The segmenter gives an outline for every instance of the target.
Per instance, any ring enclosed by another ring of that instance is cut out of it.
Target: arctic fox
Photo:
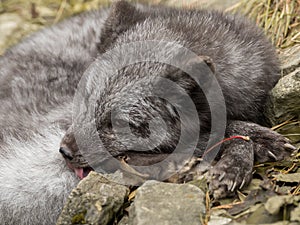
[[[206,146],[217,143],[207,143],[209,134],[217,135],[215,127],[221,127],[224,121],[220,118],[225,117],[224,129],[225,137],[239,137],[239,139],[227,142],[221,147],[216,165],[211,170],[210,188],[214,196],[218,198],[230,195],[236,190],[248,184],[251,179],[254,160],[261,162],[284,159],[294,148],[287,139],[265,126],[264,107],[268,93],[280,77],[279,63],[274,49],[261,30],[251,22],[240,16],[205,10],[191,10],[168,8],[152,8],[148,10],[142,10],[124,1],[119,1],[112,6],[109,16],[104,23],[98,49],[103,55],[91,65],[87,74],[91,75],[81,91],[83,111],[79,110],[72,125],[68,130],[62,141],[60,150],[69,165],[81,179],[87,175],[89,171],[102,164],[102,169],[111,170],[120,168],[121,165],[111,168],[115,158],[122,160],[135,168],[140,174],[146,174],[152,179],[164,179],[169,169],[169,162],[164,168],[160,163],[173,154],[179,145],[183,146],[178,153],[185,154],[184,150],[188,150],[196,138],[194,156],[208,158],[213,149],[205,150]],[[194,104],[197,116],[184,119],[179,110],[185,109],[191,114]],[[148,60],[133,61],[133,58],[148,54]],[[216,95],[217,89],[213,84],[214,78],[219,85],[222,95]],[[185,69],[170,65],[172,60],[182,64]],[[170,99],[163,99],[158,94],[169,94]],[[120,68],[114,66],[125,62],[129,65]],[[222,111],[222,98],[227,110]],[[192,100],[193,104],[189,106],[187,96]],[[195,139],[190,137],[201,130]],[[172,105],[171,99],[177,99],[176,103]],[[193,77],[187,71],[196,73]],[[166,79],[171,82],[165,86]],[[186,98],[181,92],[187,93]],[[165,61],[159,61],[165,56]],[[94,98],[95,102],[88,101]],[[150,166],[159,163],[156,167]],[[160,87],[160,92],[155,92]]]
[[[107,74],[101,72],[101,55],[99,60],[98,55],[107,53],[111,50],[133,42],[156,41],[163,43],[175,43],[193,51],[198,57],[187,64],[193,68],[198,66],[198,59],[205,64],[209,71],[217,80],[223,93],[226,106],[227,121],[226,136],[245,135],[250,137],[251,141],[235,140],[223,146],[217,163],[211,170],[210,188],[216,197],[223,197],[244,186],[250,181],[254,159],[261,161],[281,159],[293,149],[286,139],[267,128],[258,125],[263,119],[263,108],[267,94],[279,79],[279,68],[274,49],[257,27],[242,17],[203,10],[183,10],[170,8],[134,6],[124,1],[118,1],[108,10],[100,10],[82,14],[34,34],[6,52],[0,59],[0,220],[0,224],[14,224],[47,225],[55,223],[68,193],[80,180],[76,177],[83,178],[91,169],[88,161],[80,154],[78,144],[85,145],[92,156],[94,147],[92,142],[77,143],[77,126],[72,119],[73,111],[73,100],[78,84],[89,65],[89,71],[97,70],[106,82],[87,86],[87,90],[99,89],[94,114],[97,134],[112,156],[125,158],[128,163],[134,165],[151,165],[162,160],[161,156],[171,154],[180,140],[180,135],[184,132],[194,131],[196,122],[187,119],[187,124],[182,124],[185,130],[181,130],[182,121],[178,111],[167,101],[159,98],[145,97],[164,78],[178,84],[180,91],[184,90],[194,103],[201,126],[201,130],[195,156],[203,155],[207,142],[206,136],[212,130],[211,113],[205,95],[195,80],[179,69],[160,62],[140,62],[119,70],[109,78]],[[146,140],[151,136],[162,141],[147,151],[136,150],[133,136]],[[122,141],[117,139],[117,133],[111,128],[114,121],[119,128],[122,124],[129,125],[132,135]],[[127,116],[120,117],[113,121],[111,115],[112,109],[121,103],[120,112]],[[164,121],[165,127],[151,125],[158,114]],[[87,120],[82,114],[75,118],[79,124]],[[122,53],[119,58],[131,57],[126,51]],[[87,102],[86,108],[90,109],[91,105]],[[75,170],[76,176],[68,167]],[[138,85],[142,79],[143,86]]]

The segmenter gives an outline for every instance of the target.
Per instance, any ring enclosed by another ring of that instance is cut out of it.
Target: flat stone
[[[137,193],[134,202],[129,210],[129,219],[128,224],[133,225],[147,225],[151,224],[160,225],[180,225],[184,224],[189,225],[201,225],[201,216],[205,215],[205,203],[204,205],[205,194],[198,188],[193,185],[187,184],[178,184],[166,183],[155,181],[147,181],[144,185],[137,189]]]
[[[78,185],[71,193],[67,201],[57,222],[57,225],[84,224],[99,224],[103,225],[108,224],[112,224],[117,216],[119,215],[122,210],[123,204],[129,193],[129,189],[126,187],[110,180],[108,178],[94,172],[91,172],[86,178],[81,181]]]
[[[267,116],[273,125],[281,123],[293,117],[300,118],[300,68],[298,68],[289,74],[281,78],[271,92],[269,101],[267,104]]]
[[[294,71],[298,68],[300,68],[300,44],[299,44],[287,49],[286,49],[279,55],[282,65],[282,72],[283,76],[284,76]]]

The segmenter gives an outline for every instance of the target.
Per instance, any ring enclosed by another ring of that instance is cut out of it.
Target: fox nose
[[[63,157],[69,160],[72,160],[73,158],[68,148],[62,147],[60,147],[59,151],[62,155]]]

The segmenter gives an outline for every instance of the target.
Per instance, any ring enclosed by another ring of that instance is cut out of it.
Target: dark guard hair
[[[220,155],[228,156],[220,160],[211,172],[213,179],[211,183],[211,190],[215,193],[215,197],[221,197],[230,194],[235,190],[242,187],[250,181],[252,168],[255,158],[261,161],[282,159],[293,148],[288,144],[288,140],[267,128],[260,126],[264,124],[263,110],[268,93],[278,80],[280,76],[279,64],[274,49],[264,35],[262,30],[241,16],[212,11],[200,10],[186,10],[170,8],[157,8],[141,9],[123,1],[118,1],[112,7],[108,17],[104,24],[98,48],[100,53],[105,53],[111,50],[121,48],[126,44],[156,40],[178,44],[196,53],[209,68],[221,87],[225,100],[228,126],[225,135],[230,136],[238,134],[251,136],[251,140],[246,144],[241,141],[232,141],[230,145],[222,148]],[[191,98],[196,106],[201,126],[199,141],[195,156],[201,156],[206,146],[207,136],[210,130],[211,123],[210,113],[206,98],[198,85],[189,75],[178,69],[166,64],[158,62],[139,62],[118,70],[114,75],[109,75],[102,71],[101,62],[95,62],[92,66],[100,75],[103,82],[98,84],[99,94],[95,109],[95,117],[97,133],[105,146],[92,148],[94,143],[87,141],[84,130],[80,131],[76,130],[84,154],[94,156],[101,152],[107,151],[114,157],[127,157],[127,162],[136,165],[147,165],[160,161],[173,151],[177,144],[182,131],[179,116],[170,103],[158,98],[145,98],[141,96],[151,96],[151,90],[163,79],[167,79],[177,83]],[[62,144],[68,154],[78,156],[71,161],[74,168],[78,168],[83,161],[82,156],[78,155],[78,148],[71,148],[72,143],[68,143],[63,139]],[[158,145],[151,147],[151,143],[147,143],[149,151],[139,149],[136,137],[147,138],[150,134],[155,136],[157,140],[161,140]],[[149,131],[150,120],[155,122],[158,114],[166,124],[166,135],[161,141],[162,126],[157,126]],[[118,139],[118,126],[114,131],[113,122],[118,121],[120,131],[123,125],[129,124],[132,135],[125,135],[122,140]],[[115,57],[120,57],[125,60],[132,57],[128,51],[121,52]],[[84,115],[77,115],[84,120],[78,122],[83,126],[89,122]],[[194,130],[193,121],[189,121],[185,126],[187,130]],[[111,115],[116,107],[120,112],[118,118]],[[96,160],[106,160],[105,156],[101,158],[101,153]],[[108,64],[112,62],[109,57],[104,59]],[[69,137],[73,132],[73,126],[68,132]],[[95,86],[88,86],[85,88],[93,90]],[[88,100],[86,108],[91,107]]]

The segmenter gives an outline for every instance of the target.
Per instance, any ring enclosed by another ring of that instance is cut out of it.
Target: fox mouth
[[[90,167],[84,167],[80,168],[74,168],[74,171],[78,178],[81,180],[87,176],[91,171],[92,171],[94,170]]]
[[[83,167],[75,167],[69,162],[67,162],[68,167],[73,171],[74,171],[74,172],[79,179],[81,180],[87,176],[88,176],[88,175],[91,171],[95,171],[94,170],[93,168],[89,166]]]
[[[60,147],[59,151],[62,155],[65,160],[68,167],[75,173],[77,177],[81,180],[87,176],[91,171],[94,171],[92,167],[91,167],[86,163],[84,163],[84,166],[76,166],[71,162],[74,158],[70,152],[69,147],[68,149],[65,145],[64,147]]]

